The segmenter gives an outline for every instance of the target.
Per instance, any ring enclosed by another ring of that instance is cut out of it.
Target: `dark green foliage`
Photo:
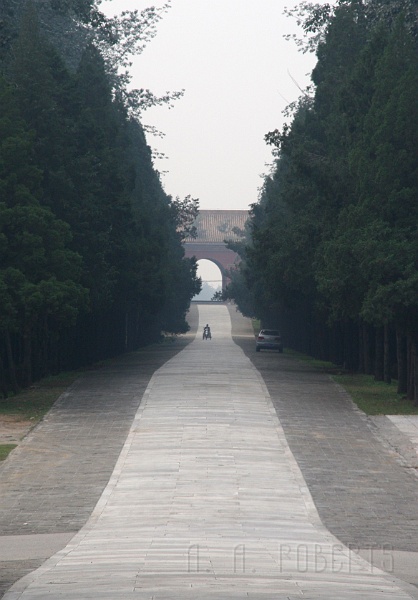
[[[318,62],[312,74],[316,89],[313,98],[306,97],[297,104],[292,124],[266,135],[266,141],[276,148],[276,168],[265,183],[259,203],[253,209],[251,242],[246,249],[246,264],[242,270],[256,315],[266,323],[281,327],[286,344],[321,358],[335,360],[348,368],[370,372],[387,381],[399,374],[400,389],[416,399],[418,376],[417,356],[418,334],[418,161],[418,53],[411,4],[406,0],[392,2],[341,0],[334,9],[312,7],[305,22],[305,30],[316,35]],[[244,297],[243,290],[236,288],[237,297]]]
[[[30,382],[32,375],[32,366],[30,339],[35,328],[42,322],[44,326],[57,331],[67,324],[74,323],[79,310],[87,305],[87,290],[81,286],[81,257],[70,248],[72,237],[69,225],[58,219],[49,208],[41,206],[42,182],[41,171],[36,167],[33,136],[28,134],[16,108],[16,96],[3,80],[0,84],[0,103],[3,109],[0,124],[1,135],[0,158],[0,181],[3,202],[0,202],[0,254],[1,258],[0,283],[1,292],[0,313],[0,330],[7,341],[11,334],[22,332],[25,341],[21,358],[22,364],[22,382]],[[9,368],[13,369],[14,362],[8,355]]]
[[[40,31],[35,7],[30,5],[20,18],[20,30],[13,43],[13,60],[9,60],[7,78],[0,81],[0,381],[3,394],[48,373],[72,368],[134,349],[160,338],[162,331],[183,332],[187,330],[185,315],[191,299],[199,288],[195,262],[184,259],[181,230],[189,233],[191,221],[197,210],[197,201],[188,198],[174,201],[164,193],[140,124],[130,116],[128,107],[116,99],[103,57],[94,45],[85,45],[76,71],[69,72],[64,62]],[[61,11],[83,8],[61,4]]]

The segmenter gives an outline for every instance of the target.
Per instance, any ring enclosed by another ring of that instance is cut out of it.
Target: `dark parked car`
[[[256,342],[256,351],[258,352],[262,349],[267,349],[278,350],[281,354],[283,351],[283,345],[280,333],[278,330],[268,329],[262,329],[259,333]]]

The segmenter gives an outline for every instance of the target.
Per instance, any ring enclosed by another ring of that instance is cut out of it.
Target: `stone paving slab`
[[[416,466],[418,469],[418,415],[388,415],[387,418],[403,433],[407,436],[411,443],[417,456],[417,461]]]
[[[73,537],[74,533],[56,533],[54,534],[41,534],[14,536],[0,536],[0,562],[11,561],[17,561],[37,559],[46,559],[56,552],[64,547]]]
[[[320,599],[404,599],[414,597],[412,588],[375,568],[342,544],[322,525],[305,481],[290,449],[262,377],[231,339],[229,314],[224,306],[199,307],[201,321],[212,325],[213,340],[203,342],[200,336],[155,373],[145,393],[109,482],[87,523],[68,545],[37,570],[16,584],[5,596],[6,600],[30,600],[51,597],[62,600],[100,598],[148,600],[187,598]]]

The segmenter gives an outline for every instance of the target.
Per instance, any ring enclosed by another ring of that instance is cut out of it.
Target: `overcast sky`
[[[148,144],[168,158],[155,161],[156,169],[165,173],[162,178],[165,191],[173,196],[200,198],[200,209],[246,209],[257,200],[263,173],[270,172],[271,150],[262,139],[267,132],[281,127],[286,119],[282,112],[288,103],[298,98],[300,92],[309,82],[309,76],[315,63],[315,57],[298,51],[294,43],[286,41],[283,36],[289,33],[301,33],[294,20],[282,14],[285,7],[291,8],[300,3],[295,0],[172,0],[171,8],[159,23],[157,35],[137,59],[132,70],[134,87],[150,88],[156,95],[185,88],[185,96],[175,102],[174,108],[156,107],[145,112],[141,121],[166,133],[163,139],[148,136]],[[164,0],[111,0],[106,6],[106,12],[118,12],[125,7],[143,9],[152,5],[163,6]]]
[[[284,8],[294,8],[300,0],[172,0],[171,7],[157,26],[157,34],[140,56],[135,59],[132,71],[134,88],[148,88],[157,96],[169,91],[185,90],[184,96],[175,102],[174,108],[156,107],[145,112],[142,119],[143,124],[154,126],[165,134],[164,138],[147,136],[149,145],[167,158],[155,160],[155,166],[162,174],[162,180],[166,193],[182,198],[188,195],[199,199],[201,209],[247,210],[258,198],[263,175],[270,171],[272,161],[271,148],[264,143],[264,134],[282,126],[287,119],[283,114],[285,107],[300,96],[301,92],[310,82],[310,74],[315,64],[315,55],[301,53],[293,42],[286,41],[283,35],[295,33],[302,38],[302,33],[295,20],[284,15]],[[108,14],[118,13],[125,8],[142,10],[150,6],[163,6],[165,0],[111,0],[102,5]],[[216,288],[220,276],[219,268],[209,261],[199,261],[198,274]]]

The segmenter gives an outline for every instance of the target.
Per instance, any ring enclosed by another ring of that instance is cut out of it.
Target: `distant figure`
[[[203,339],[211,339],[211,332],[210,328],[208,324],[207,323],[203,329]]]

